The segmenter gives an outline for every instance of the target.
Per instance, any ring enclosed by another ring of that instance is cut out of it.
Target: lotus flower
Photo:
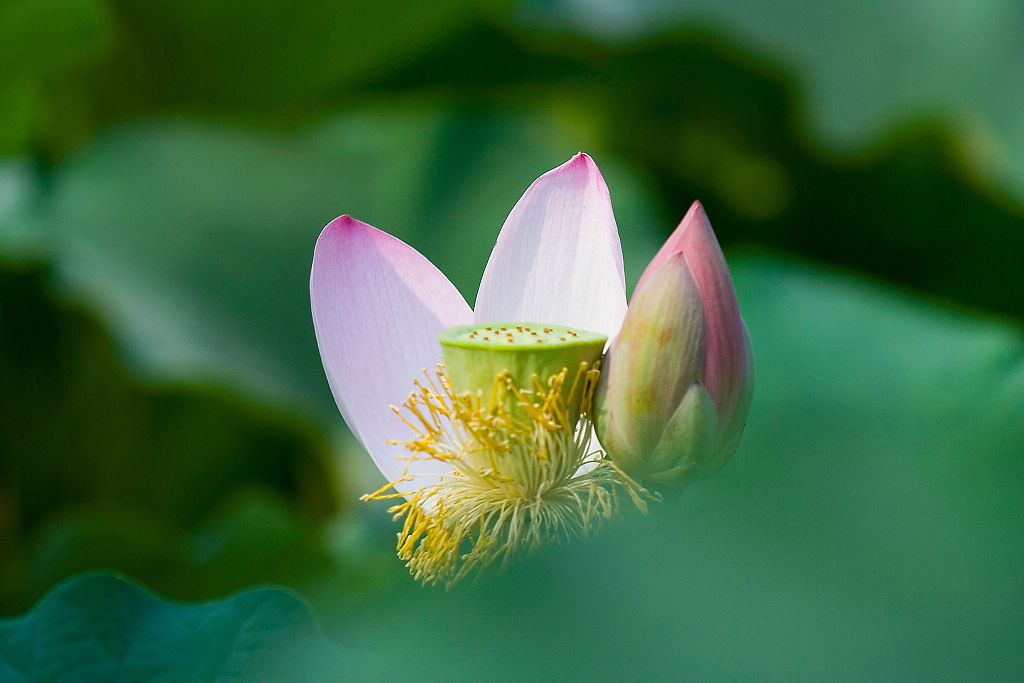
[[[679,484],[715,473],[738,447],[752,398],[753,370],[750,340],[740,314],[728,268],[703,207],[696,201],[675,231],[647,267],[635,291],[621,331],[608,352],[597,400],[596,422],[599,438],[613,460],[632,476],[663,484]]]
[[[506,219],[486,267],[473,310],[444,275],[409,245],[347,215],[332,221],[322,232],[315,247],[310,284],[314,326],[327,378],[345,421],[391,484],[368,498],[396,498],[394,513],[405,520],[398,552],[419,579],[450,584],[470,570],[560,537],[581,534],[612,513],[622,492],[643,508],[643,489],[590,444],[589,404],[596,381],[596,365],[606,338],[615,337],[627,311],[621,250],[607,186],[592,159],[582,153],[534,181]],[[452,367],[430,374],[444,359]],[[438,335],[446,336],[445,354]]]
[[[315,330],[326,374],[343,417],[390,483],[363,499],[395,499],[394,517],[404,519],[397,550],[417,579],[451,585],[469,572],[559,538],[585,534],[619,509],[624,495],[642,511],[652,496],[634,477],[669,483],[712,472],[735,450],[750,401],[752,370],[749,344],[726,265],[702,208],[697,203],[646,269],[627,314],[621,249],[607,188],[594,162],[583,153],[537,179],[512,209],[488,261],[473,310],[443,274],[407,244],[347,215],[330,222],[316,242],[311,278],[311,300]],[[592,440],[594,419],[611,458]],[[607,355],[601,355],[608,339],[615,339]]]

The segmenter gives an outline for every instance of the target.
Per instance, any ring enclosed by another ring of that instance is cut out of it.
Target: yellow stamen
[[[426,382],[415,382],[416,389],[397,412],[416,436],[401,443],[412,453],[410,460],[433,459],[450,464],[453,470],[438,483],[421,488],[390,509],[396,519],[405,519],[398,537],[398,552],[416,579],[449,587],[468,574],[502,560],[502,565],[521,551],[532,551],[552,541],[585,535],[620,509],[622,492],[643,512],[652,495],[610,461],[601,450],[590,450],[593,425],[588,414],[600,370],[582,363],[567,387],[567,368],[543,381],[536,376],[529,390],[516,386],[506,371],[497,375],[486,403],[482,392],[457,395],[440,364],[433,379],[425,370]],[[383,489],[362,497],[366,500],[394,499],[403,495]],[[582,394],[579,425],[571,423],[568,407]],[[519,406],[513,415],[509,407]],[[410,481],[408,474],[398,481]]]

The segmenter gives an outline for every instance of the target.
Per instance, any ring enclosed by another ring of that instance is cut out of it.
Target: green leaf
[[[215,388],[190,385],[154,386],[135,377],[124,366],[109,335],[94,315],[59,295],[47,270],[0,260],[0,482],[0,610],[7,612],[27,605],[57,581],[77,571],[101,568],[123,570],[179,597],[208,597],[261,580],[295,581],[315,568],[331,565],[316,536],[315,525],[337,512],[337,468],[326,440],[307,421]],[[263,491],[254,498],[243,491]],[[299,566],[281,563],[285,556]]]
[[[299,589],[327,580],[341,587],[351,581],[371,586],[369,570],[344,557],[341,562],[329,554],[318,536],[319,527],[296,514],[294,506],[276,492],[263,487],[241,485],[224,492],[222,499],[214,510],[186,532],[170,524],[160,513],[107,501],[65,504],[54,510],[30,539],[20,582],[8,588],[9,595],[4,595],[6,611],[32,603],[47,590],[72,574],[102,568],[138,578],[163,594],[176,599],[209,599],[253,584],[273,582]]]
[[[148,680],[281,681],[338,680],[361,677],[340,649],[325,639],[306,604],[294,594],[271,588],[253,589],[223,600],[187,605],[166,602],[135,584],[110,574],[76,576],[57,587],[25,616],[0,621],[0,678],[6,681],[79,680]]]
[[[0,371],[5,379],[0,392],[0,438],[10,494],[21,512],[4,523],[29,531],[56,504],[93,499],[116,500],[159,512],[173,523],[188,527],[210,511],[226,490],[240,481],[258,481],[308,500],[311,510],[332,508],[327,443],[306,423],[213,388],[149,385],[132,376],[123,365],[104,327],[88,312],[61,299],[44,270],[0,262]]]

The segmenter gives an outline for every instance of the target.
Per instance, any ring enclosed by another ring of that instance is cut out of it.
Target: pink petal
[[[588,155],[580,153],[564,164],[538,178],[527,190],[508,216],[486,267],[476,301],[475,322],[512,321],[565,324],[615,337],[627,309],[621,249],[607,187],[596,165]]]
[[[732,455],[737,449],[741,439],[752,401],[754,382],[753,360],[749,335],[744,326],[744,339],[747,351],[745,362],[746,370],[742,387],[739,392],[736,402],[736,407],[728,422],[721,425],[720,443],[718,447],[718,452],[707,468],[707,473],[711,474],[722,466]]]
[[[728,423],[742,395],[748,369],[747,337],[728,267],[706,214],[699,202],[695,201],[679,225],[647,267],[637,286],[637,291],[660,265],[676,253],[683,253],[697,283],[705,309],[706,350],[705,369],[705,384],[718,410],[722,426]]]
[[[315,248],[310,283],[313,320],[324,368],[336,401],[346,422],[389,481],[402,477],[409,451],[386,441],[413,438],[413,431],[396,416],[389,406],[400,406],[414,388],[413,380],[423,377],[423,369],[433,372],[442,357],[437,334],[450,326],[472,322],[472,312],[457,289],[424,257],[403,242],[347,215],[330,222],[320,235]],[[434,475],[451,469],[438,461],[416,461],[410,471]],[[397,487],[404,492],[420,488],[426,482],[420,480]]]

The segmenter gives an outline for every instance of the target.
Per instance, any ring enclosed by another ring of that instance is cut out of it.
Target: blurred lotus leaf
[[[22,617],[0,621],[0,677],[11,682],[66,679],[72,672],[78,680],[328,681],[365,677],[365,667],[356,667],[342,650],[324,638],[306,604],[294,594],[271,588],[253,589],[219,601],[189,605],[166,602],[133,583],[112,575],[97,574],[75,577],[55,588],[31,611]]]
[[[304,421],[266,409],[222,389],[184,384],[156,386],[139,380],[126,370],[108,333],[92,314],[57,295],[47,270],[0,260],[0,478],[0,545],[3,549],[0,588],[0,609],[8,610],[35,598],[55,581],[80,569],[109,568],[132,570],[148,580],[188,578],[173,570],[190,564],[183,547],[187,533],[205,519],[238,487],[260,485],[281,496],[285,520],[298,515],[312,525],[337,509],[335,465],[324,439]],[[224,577],[237,576],[218,587],[232,589],[246,585],[242,579],[263,579],[281,575],[251,556],[240,561],[253,571],[248,578],[221,564]],[[95,510],[82,518],[78,509]]]

